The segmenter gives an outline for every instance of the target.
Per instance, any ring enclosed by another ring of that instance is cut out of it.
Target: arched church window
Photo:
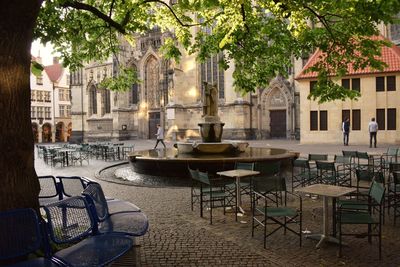
[[[107,89],[103,89],[102,92],[102,115],[110,113],[111,109],[110,92],[111,91]]]
[[[146,63],[145,68],[145,99],[147,99],[147,104],[149,108],[158,108],[160,107],[160,103],[159,80],[159,65],[157,60],[154,56],[150,56]]]
[[[93,85],[92,85],[89,91],[89,113],[90,115],[95,114],[97,114],[97,91],[95,86]]]
[[[218,64],[221,59],[223,59],[223,56],[221,52],[220,54],[219,54],[208,59],[207,60],[206,62],[201,64],[201,71],[200,75],[201,79],[201,82],[205,81],[209,83],[209,84],[213,84],[217,85],[219,98],[221,99],[225,98],[224,77],[224,70],[220,68],[219,68]],[[202,85],[203,87],[203,83],[201,83]],[[201,89],[204,90],[204,88]]]
[[[129,93],[129,104],[132,105],[137,105],[139,102],[139,88],[137,83],[135,83],[131,85],[131,89]],[[137,67],[135,66],[131,67],[133,68],[137,76]]]

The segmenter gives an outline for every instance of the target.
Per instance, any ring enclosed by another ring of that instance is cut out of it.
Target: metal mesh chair
[[[33,209],[18,209],[4,212],[0,212],[0,264],[2,264],[4,260],[9,260],[23,257],[36,252],[45,247],[44,246],[42,231],[37,214]],[[40,257],[22,261],[10,266],[19,266],[40,267],[44,266],[48,267],[59,266],[50,260],[49,251],[45,249],[46,258]]]
[[[77,196],[81,195],[82,191],[86,188],[87,181],[81,177],[79,176],[58,176],[55,178],[59,179],[61,187],[61,190],[63,197],[68,197]]]
[[[39,176],[38,178],[40,186],[39,198],[39,202],[41,206],[61,200],[60,189],[60,187],[56,180],[57,179],[53,176]]]
[[[92,235],[97,233],[96,224],[94,219],[89,210],[89,206],[83,197],[76,196],[45,206],[44,208],[47,217],[50,236],[53,242],[57,244],[75,244],[67,248],[61,250],[54,253],[53,258],[63,265],[70,266],[105,266],[118,258],[127,252],[133,245],[132,239],[123,235],[115,233],[110,233],[99,235]]]
[[[98,228],[101,233],[114,232],[118,232],[133,236],[140,236],[146,234],[148,227],[148,221],[147,216],[143,213],[135,205],[129,206],[133,209],[122,210],[122,206],[119,212],[113,213],[109,212],[108,204],[101,187],[98,183],[90,182],[82,193],[84,195],[91,205],[92,212],[98,225]],[[114,199],[116,205],[124,205],[123,201],[118,202]]]

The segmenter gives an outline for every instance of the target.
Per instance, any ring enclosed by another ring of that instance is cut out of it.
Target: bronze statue
[[[204,86],[203,101],[203,113],[202,117],[208,116],[213,117],[219,116],[218,115],[218,91],[216,85],[212,85],[206,82],[203,82]]]

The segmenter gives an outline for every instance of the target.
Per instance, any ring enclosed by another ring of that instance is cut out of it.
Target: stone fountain
[[[212,154],[232,154],[245,151],[248,146],[248,142],[232,141],[221,141],[223,132],[224,123],[220,119],[218,115],[218,91],[216,85],[211,85],[204,81],[203,108],[202,122],[198,124],[201,137],[201,142],[177,142],[174,146],[178,149],[178,153],[193,153],[195,154],[199,153]]]

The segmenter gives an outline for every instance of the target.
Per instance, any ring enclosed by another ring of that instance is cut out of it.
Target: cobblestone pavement
[[[267,239],[267,249],[263,248],[261,232],[257,231],[254,238],[251,237],[251,223],[249,215],[240,219],[247,223],[235,222],[234,213],[228,213],[224,216],[221,211],[216,211],[216,218],[213,225],[209,225],[207,212],[204,218],[200,218],[198,207],[192,212],[190,206],[190,188],[176,188],[144,187],[134,186],[103,179],[99,180],[94,176],[98,170],[117,163],[92,160],[89,166],[78,167],[52,168],[44,164],[42,159],[36,159],[35,164],[37,175],[79,175],[88,177],[99,181],[107,195],[130,201],[138,205],[148,215],[150,223],[149,233],[137,240],[139,258],[119,261],[118,266],[132,266],[133,262],[141,266],[400,266],[400,233],[399,226],[395,227],[390,219],[385,224],[383,230],[383,256],[382,261],[378,261],[377,241],[370,245],[365,238],[346,237],[345,241],[349,244],[343,250],[343,258],[337,258],[338,246],[328,244],[319,249],[315,249],[316,241],[303,238],[303,247],[298,246],[298,237],[290,233],[284,236],[282,232],[275,233]],[[341,150],[356,150],[380,153],[386,151],[387,145],[383,145],[375,149],[371,149],[366,146],[353,146],[345,147],[337,145],[300,145],[297,141],[275,140],[251,141],[251,146],[267,146],[284,148],[299,152],[303,155],[310,153],[316,153],[341,154]],[[304,206],[303,228],[315,233],[321,232],[322,224],[322,201],[304,198]],[[154,140],[133,140],[136,150],[151,148],[154,144]],[[249,202],[246,196],[244,202],[248,209]],[[171,148],[172,143],[166,143]]]

